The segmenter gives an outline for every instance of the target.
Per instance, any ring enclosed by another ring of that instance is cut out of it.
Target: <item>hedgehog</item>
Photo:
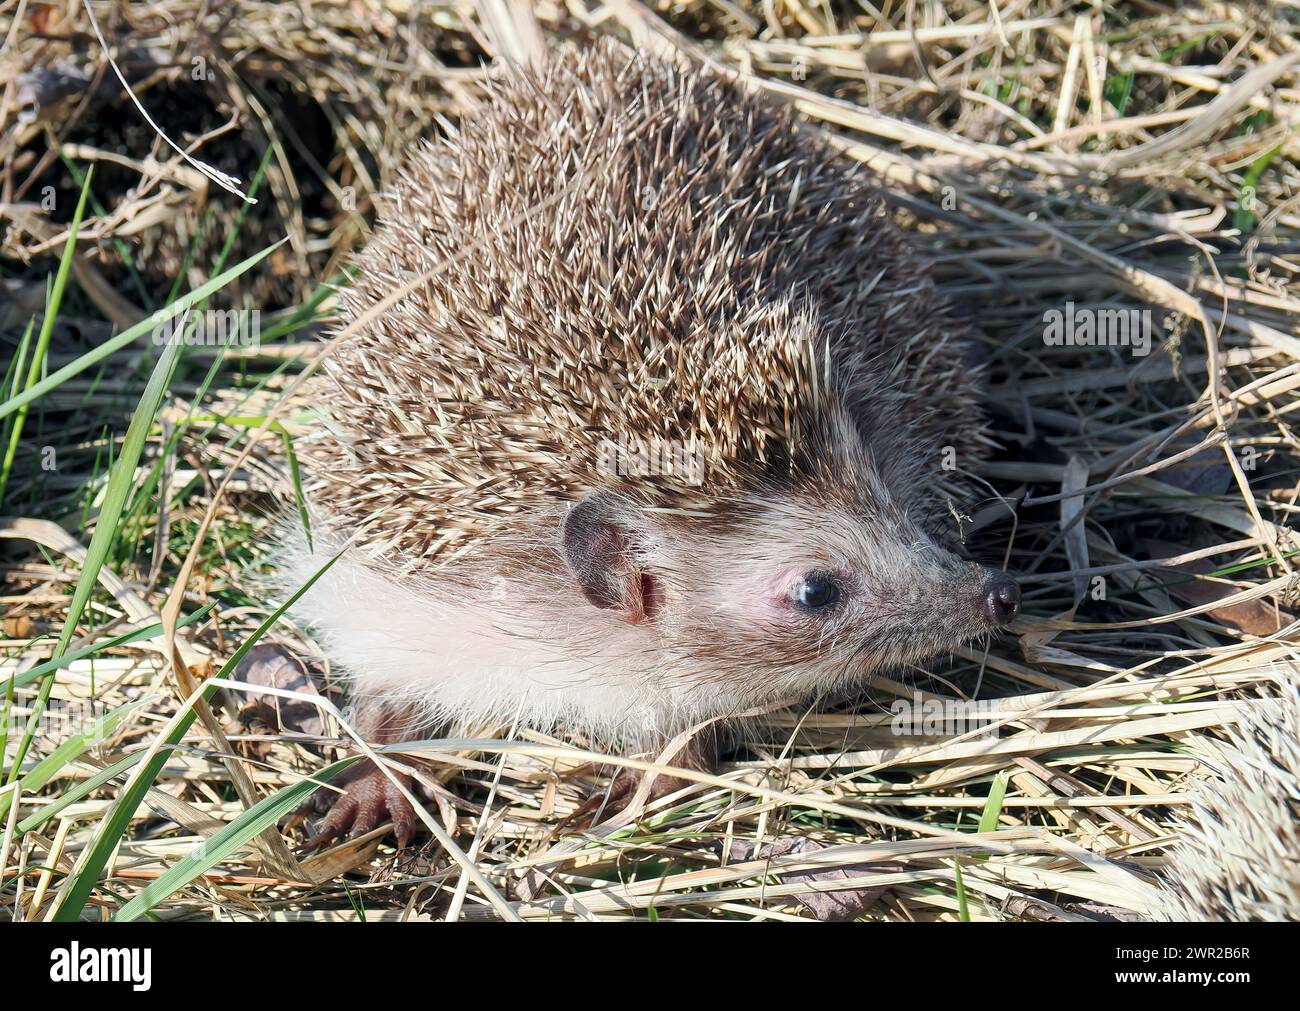
[[[294,609],[348,680],[357,730],[376,744],[417,738],[434,727],[517,723],[632,753],[648,752],[695,726],[723,727],[751,711],[860,690],[871,675],[917,663],[1008,626],[1020,610],[1019,586],[1010,575],[967,558],[959,522],[976,488],[969,469],[989,451],[972,330],[951,312],[884,200],[879,181],[724,70],[682,66],[608,40],[555,50],[542,65],[506,68],[478,109],[411,154],[340,304],[343,323],[362,321],[324,362],[311,396],[323,423],[301,448],[312,540],[286,533],[279,565],[284,588],[298,588],[339,555]],[[403,846],[415,826],[409,806],[378,769],[359,770],[314,839],[371,830],[388,814]],[[710,731],[676,765],[709,767],[720,745]],[[370,307],[416,277],[422,281],[387,311],[361,320]]]
[[[1168,877],[1159,891],[1153,918],[1160,920],[1207,922],[1290,921],[1300,918],[1300,682],[1287,681],[1282,697],[1259,700],[1244,713],[1210,763],[1213,776],[1196,784],[1190,792],[1190,813],[1175,829],[1178,842],[1170,849]]]

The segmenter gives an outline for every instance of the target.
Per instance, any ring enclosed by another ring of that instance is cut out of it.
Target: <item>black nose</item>
[[[984,608],[986,617],[989,622],[997,626],[1004,626],[1013,621],[1019,612],[1021,597],[1020,588],[1013,578],[1004,573],[996,573],[989,579],[984,588]]]

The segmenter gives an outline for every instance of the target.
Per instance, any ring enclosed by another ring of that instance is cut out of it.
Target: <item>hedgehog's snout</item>
[[[1021,593],[1018,583],[1005,572],[993,572],[985,582],[982,590],[984,615],[991,625],[1001,627],[1010,624],[1020,612]]]

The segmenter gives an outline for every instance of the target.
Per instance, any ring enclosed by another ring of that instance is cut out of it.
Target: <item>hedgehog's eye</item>
[[[819,611],[831,608],[841,599],[841,588],[839,582],[833,575],[826,573],[810,573],[802,578],[794,588],[792,596],[795,603],[802,609],[813,611]]]

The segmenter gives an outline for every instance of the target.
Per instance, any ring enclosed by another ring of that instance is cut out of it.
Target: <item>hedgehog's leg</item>
[[[571,817],[570,821],[586,826],[623,811],[630,804],[646,778],[653,774],[621,768],[612,779],[608,788],[596,791]],[[693,736],[683,748],[668,761],[676,768],[712,773],[716,771],[720,757],[720,745],[716,734],[711,727]],[[654,776],[645,802],[649,803],[689,786],[694,781],[684,778],[662,774]],[[656,757],[662,752],[668,741],[661,738],[651,753]]]
[[[370,832],[384,820],[392,820],[399,850],[405,848],[412,838],[419,823],[413,807],[390,777],[367,758],[345,772],[337,783],[347,789],[342,795],[327,788],[319,789],[304,807],[315,814],[326,814],[318,831],[304,842],[303,849],[308,852],[316,850],[347,833],[358,836]],[[357,706],[356,730],[367,743],[374,745],[397,743],[411,738],[410,714],[379,703],[362,703]],[[388,770],[408,790],[414,790],[414,781],[410,775]]]

